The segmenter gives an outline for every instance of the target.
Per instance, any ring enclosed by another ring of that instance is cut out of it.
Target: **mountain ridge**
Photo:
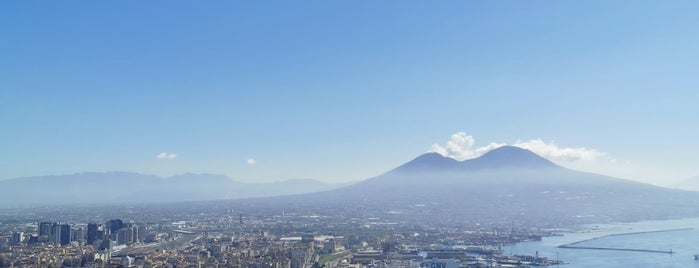
[[[391,172],[443,172],[466,171],[482,170],[506,168],[550,168],[561,167],[554,163],[526,149],[512,146],[501,146],[475,158],[460,161],[450,157],[434,152],[430,152],[423,154],[404,164],[392,170]]]
[[[356,203],[360,206],[371,206],[379,203],[387,210],[405,210],[411,204],[439,204],[440,212],[462,220],[477,219],[496,221],[541,221],[555,223],[580,223],[641,220],[699,216],[699,193],[669,189],[635,181],[573,170],[557,165],[526,149],[506,147],[494,150],[474,159],[458,161],[433,153],[424,154],[384,174],[341,188],[319,193],[312,193],[289,197],[279,197],[286,203],[305,205],[322,202],[333,202],[337,205]]]
[[[224,175],[204,173],[184,173],[166,177],[162,177],[154,175],[120,171],[109,172],[86,172],[71,174],[23,177],[10,179],[0,180],[0,202],[9,204],[78,203],[90,202],[96,203],[186,201],[234,198],[244,198],[296,194],[327,190],[342,186],[344,184],[332,184],[310,179],[291,179],[279,181],[262,183],[255,183],[236,181]]]

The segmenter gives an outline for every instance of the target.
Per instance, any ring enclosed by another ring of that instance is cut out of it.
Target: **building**
[[[70,240],[71,242],[76,241],[78,241],[84,243],[86,240],[86,231],[84,228],[80,227],[76,229],[71,229],[71,235]]]
[[[304,243],[310,243],[314,242],[315,237],[314,234],[303,234],[301,237],[301,242]]]
[[[50,236],[52,231],[53,225],[57,224],[54,222],[41,222],[39,223],[38,224],[38,236]]]
[[[86,242],[87,244],[91,245],[97,240],[98,230],[98,225],[95,223],[90,223],[87,225]]]
[[[52,227],[52,232],[49,241],[54,244],[58,246],[63,246],[68,244],[72,241],[70,241],[71,230],[70,225],[66,224],[54,224]]]
[[[130,244],[134,242],[134,228],[132,227],[126,227],[128,228],[123,228],[118,231],[117,242],[118,245]]]
[[[24,232],[13,232],[11,241],[10,242],[14,244],[19,244],[23,242],[24,240]]]
[[[117,231],[125,227],[123,221],[120,219],[114,219],[106,222],[106,231],[110,232],[109,233],[109,234],[113,234],[117,233]]]

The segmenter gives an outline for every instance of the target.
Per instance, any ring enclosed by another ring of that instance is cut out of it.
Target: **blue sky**
[[[538,140],[557,149],[584,149],[599,152],[595,159],[558,161],[565,166],[659,184],[699,174],[698,153],[699,77],[699,1],[303,1],[206,1],[72,1],[68,2],[1,1],[0,10],[0,179],[38,175],[120,170],[163,175],[191,172],[220,173],[242,181],[269,181],[296,178],[313,178],[328,181],[352,181],[377,175],[432,149],[434,143],[444,145],[459,131],[476,140],[473,149],[495,142],[511,144]]]

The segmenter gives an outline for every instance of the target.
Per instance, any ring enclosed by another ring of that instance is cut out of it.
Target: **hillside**
[[[349,186],[326,192],[285,198],[302,205],[320,202],[340,204],[355,204],[359,206],[380,206],[386,210],[396,210],[417,213],[426,203],[435,214],[427,213],[422,217],[439,217],[447,214],[449,218],[507,221],[512,220],[533,222],[600,222],[699,216],[699,193],[669,189],[622,179],[571,170],[557,165],[527,150],[506,146],[494,150],[478,158],[462,161],[458,161],[433,153],[428,153],[379,176]]]

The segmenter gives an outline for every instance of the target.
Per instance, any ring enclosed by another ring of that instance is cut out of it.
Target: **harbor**
[[[503,247],[503,251],[507,252],[511,255],[524,254],[529,254],[536,251],[545,256],[553,256],[557,259],[565,260],[568,264],[560,266],[569,268],[588,267],[687,267],[694,268],[699,267],[699,260],[694,260],[694,255],[699,253],[699,247],[696,243],[696,237],[699,237],[699,218],[661,220],[624,223],[596,224],[592,225],[580,226],[584,231],[563,232],[561,236],[544,237],[541,241],[525,242]],[[591,232],[587,230],[596,230]]]
[[[648,234],[670,232],[684,231],[693,230],[693,228],[679,228],[675,229],[671,229],[648,231],[636,232],[616,234],[611,234],[593,238],[581,240],[567,244],[559,245],[558,248],[575,249],[601,250],[622,251],[642,252],[653,253],[660,253],[671,254],[675,253],[672,249],[666,250],[645,249],[631,248],[600,247],[590,246],[580,246],[579,244],[591,241],[610,237]]]

